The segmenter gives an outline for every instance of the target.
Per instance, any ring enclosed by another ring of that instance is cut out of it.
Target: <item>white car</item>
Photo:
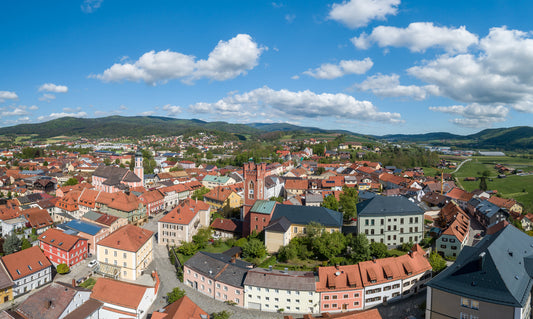
[[[88,267],[92,267],[91,268],[97,265],[98,262],[95,260],[93,260],[88,263]]]

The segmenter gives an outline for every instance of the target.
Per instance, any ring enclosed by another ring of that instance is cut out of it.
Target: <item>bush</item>
[[[167,302],[170,304],[178,300],[184,296],[185,296],[185,291],[182,289],[178,287],[175,287],[172,292],[168,293],[167,294]]]
[[[68,265],[64,263],[60,264],[56,267],[56,269],[58,274],[66,274],[70,272],[70,269]]]
[[[212,314],[212,318],[215,319],[226,319],[230,318],[231,314],[231,313],[225,310],[220,312],[214,313]],[[230,303],[228,302],[227,302],[228,304]]]

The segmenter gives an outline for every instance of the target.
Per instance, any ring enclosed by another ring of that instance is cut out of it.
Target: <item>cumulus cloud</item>
[[[40,102],[41,101],[46,101],[48,102],[55,99],[57,97],[53,94],[46,93],[44,94],[38,98]]]
[[[380,112],[370,101],[360,101],[351,96],[342,93],[332,94],[326,93],[318,94],[308,90],[295,92],[287,90],[274,90],[266,86],[241,94],[234,93],[214,103],[197,103],[189,106],[190,111],[198,113],[211,113],[223,116],[256,116],[262,113],[268,116],[299,118],[310,118],[333,117],[375,121],[382,122],[397,123],[402,121],[400,113]]]
[[[42,85],[41,85],[38,90],[40,92],[44,92],[63,93],[67,93],[68,91],[68,87],[63,85],[58,85],[51,83],[46,83]]]
[[[155,114],[156,112],[152,110],[153,111],[146,111],[138,113],[138,115],[143,116],[151,116]]]
[[[64,112],[52,113],[48,115],[39,116],[37,119],[39,122],[52,120],[55,119],[63,117],[72,117],[81,118],[89,116],[86,112],[82,111],[81,112],[77,112],[73,113]]]
[[[460,105],[446,106],[430,107],[429,109],[436,112],[441,112],[461,116],[461,118],[455,118],[450,121],[453,123],[462,126],[479,128],[482,127],[490,126],[492,123],[505,121],[509,111],[507,107],[500,105],[493,106],[491,105],[482,105],[475,103],[473,103],[466,106]]]
[[[419,86],[413,85],[405,86],[400,84],[399,75],[396,74],[386,75],[377,74],[369,77],[361,83],[354,86],[363,91],[372,91],[376,96],[391,97],[410,97],[416,100],[425,100],[429,94],[438,95],[438,87],[433,85]]]
[[[181,79],[183,83],[202,78],[221,81],[231,79],[246,73],[257,65],[259,57],[266,48],[260,47],[248,34],[239,34],[228,41],[220,41],[205,60],[196,60],[194,56],[168,50],[156,52],[152,50],[144,54],[134,63],[115,64],[100,74],[90,76],[106,82],[114,82],[127,81],[138,82],[142,80],[148,84],[153,85],[166,82],[173,79]]]
[[[295,22],[294,21],[296,17],[296,15],[292,14],[286,14],[285,16],[285,20],[289,23]]]
[[[167,115],[176,115],[182,112],[181,108],[182,107],[178,106],[167,104],[162,107],[163,110],[167,112]]]
[[[468,104],[476,103],[482,105],[504,105],[509,106],[519,111],[533,113],[533,75],[526,66],[533,64],[533,41],[530,34],[516,30],[510,30],[503,27],[491,29],[488,35],[480,40],[478,54],[468,53],[454,55],[444,54],[433,60],[425,61],[420,65],[409,68],[408,73],[432,85],[437,86],[441,95]]]
[[[38,106],[34,105],[31,106],[27,109],[31,110],[35,110],[39,109]]]
[[[302,73],[318,79],[333,79],[341,77],[348,74],[363,74],[367,72],[373,65],[373,61],[368,57],[363,60],[342,60],[338,65],[334,64],[326,63],[321,65],[320,67],[313,70],[308,70]]]
[[[84,0],[82,5],[81,6],[81,10],[86,13],[92,13],[98,9],[101,5],[103,1],[104,0]]]
[[[351,38],[352,43],[359,49],[368,49],[372,43],[376,43],[381,47],[406,47],[413,52],[423,52],[427,49],[433,47],[439,47],[448,52],[466,52],[469,47],[478,43],[478,36],[466,30],[464,26],[457,28],[439,27],[430,22],[416,22],[411,24],[406,28],[400,28],[389,26],[379,26],[373,29],[370,35],[363,33],[358,37]]]
[[[28,113],[25,106],[21,106],[17,107],[10,107],[0,112],[0,115],[4,117],[11,116],[16,116],[27,115]]]
[[[14,92],[8,91],[0,91],[0,103],[4,102],[6,100],[14,100],[18,99],[18,95]]]
[[[353,29],[366,26],[373,20],[385,20],[386,15],[396,15],[400,1],[401,0],[351,0],[349,1],[345,1],[340,4],[333,4],[332,8],[329,14],[328,18],[339,22]]]

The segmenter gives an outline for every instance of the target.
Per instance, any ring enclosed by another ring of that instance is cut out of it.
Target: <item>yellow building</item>
[[[13,286],[14,284],[7,272],[2,263],[0,263],[0,304],[1,304],[12,301],[14,299],[13,292]]]
[[[326,232],[331,232],[340,231],[343,223],[342,218],[342,213],[321,207],[303,206],[277,204],[274,209],[268,226],[264,229],[265,233],[265,245],[269,253],[278,251],[280,247],[288,245],[291,239],[297,236],[306,234],[308,225],[312,222],[316,222],[323,226]]]
[[[208,193],[204,195],[204,201],[211,206],[212,209],[217,210],[222,208],[226,211],[242,206],[242,199],[240,195],[239,195],[229,187],[218,187],[213,189]]]
[[[153,258],[153,232],[147,230],[130,224],[122,227],[107,237],[97,243],[97,259],[99,263],[98,267],[96,271],[101,274],[112,277],[116,279],[136,280],[149,265]]]

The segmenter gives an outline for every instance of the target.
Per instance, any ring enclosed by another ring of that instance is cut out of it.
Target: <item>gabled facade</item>
[[[443,224],[443,230],[440,237],[437,238],[435,247],[438,252],[445,257],[457,257],[463,248],[467,243],[469,237],[470,219],[468,215],[456,204],[454,202],[450,202],[441,209],[439,221]]]
[[[210,214],[210,206],[202,201],[187,200],[182,202],[169,213],[161,218],[158,222],[158,244],[163,245],[170,245],[174,246],[183,243],[192,241],[192,237],[197,234],[198,230],[201,228],[209,226]]]
[[[13,295],[15,298],[44,285],[52,281],[52,265],[50,262],[38,246],[33,246],[33,247],[2,257],[1,260],[11,279],[14,283],[13,288]]]
[[[63,231],[56,229],[49,229],[39,236],[39,246],[48,259],[56,266],[60,264],[66,264],[71,268],[88,257],[88,243],[87,239],[65,233]]]
[[[319,267],[318,272],[318,281],[316,285],[317,292],[320,293],[320,312],[332,312],[345,311],[360,310],[364,308],[364,289],[361,278],[359,267],[356,263],[355,265]]]

